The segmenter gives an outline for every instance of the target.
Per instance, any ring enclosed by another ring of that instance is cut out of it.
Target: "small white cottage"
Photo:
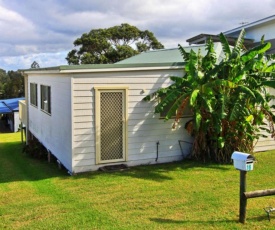
[[[96,170],[100,167],[108,165],[123,164],[130,166],[145,164],[151,164],[177,161],[183,159],[188,152],[184,150],[191,147],[187,143],[180,146],[179,141],[191,141],[191,138],[180,124],[176,129],[172,129],[173,120],[165,122],[159,114],[154,114],[154,107],[158,101],[154,100],[149,102],[143,101],[144,97],[160,88],[171,84],[169,76],[183,76],[184,64],[178,49],[167,49],[143,53],[115,64],[66,66],[61,66],[50,68],[24,70],[26,90],[27,122],[26,128],[29,132],[28,139],[33,135],[63,164],[71,174],[87,171]],[[201,49],[202,56],[205,52],[205,46],[195,46],[191,48],[197,52]],[[218,43],[214,45],[218,53],[222,54],[222,46]],[[181,119],[183,125],[191,117],[187,115]]]

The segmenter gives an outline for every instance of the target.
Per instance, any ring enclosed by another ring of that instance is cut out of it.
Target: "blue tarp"
[[[14,112],[19,111],[19,100],[23,100],[26,98],[14,98],[10,99],[6,99],[0,100],[0,114],[5,114]]]

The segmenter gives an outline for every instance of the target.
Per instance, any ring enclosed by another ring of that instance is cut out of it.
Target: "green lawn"
[[[190,161],[160,165],[135,167],[123,172],[108,173],[98,172],[87,173],[71,177],[63,170],[59,170],[56,164],[32,159],[21,152],[20,133],[12,134],[0,134],[0,229],[275,229],[275,213],[271,213],[271,222],[269,222],[263,208],[269,206],[275,207],[275,196],[257,198],[248,200],[247,211],[247,221],[245,225],[238,223],[239,195],[239,172],[231,165],[204,164]],[[262,189],[275,188],[275,152],[265,152],[256,154],[257,161],[254,166],[254,171],[248,172],[247,177],[247,191]]]

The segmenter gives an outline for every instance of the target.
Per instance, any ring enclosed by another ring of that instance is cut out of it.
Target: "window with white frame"
[[[40,86],[41,100],[41,110],[49,114],[51,114],[51,87],[49,86],[42,85]]]
[[[36,107],[37,107],[37,84],[35,83],[30,83],[30,104]]]

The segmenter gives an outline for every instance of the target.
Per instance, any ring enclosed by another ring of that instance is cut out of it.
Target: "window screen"
[[[51,114],[51,87],[49,86],[41,85],[41,110],[49,114]]]

